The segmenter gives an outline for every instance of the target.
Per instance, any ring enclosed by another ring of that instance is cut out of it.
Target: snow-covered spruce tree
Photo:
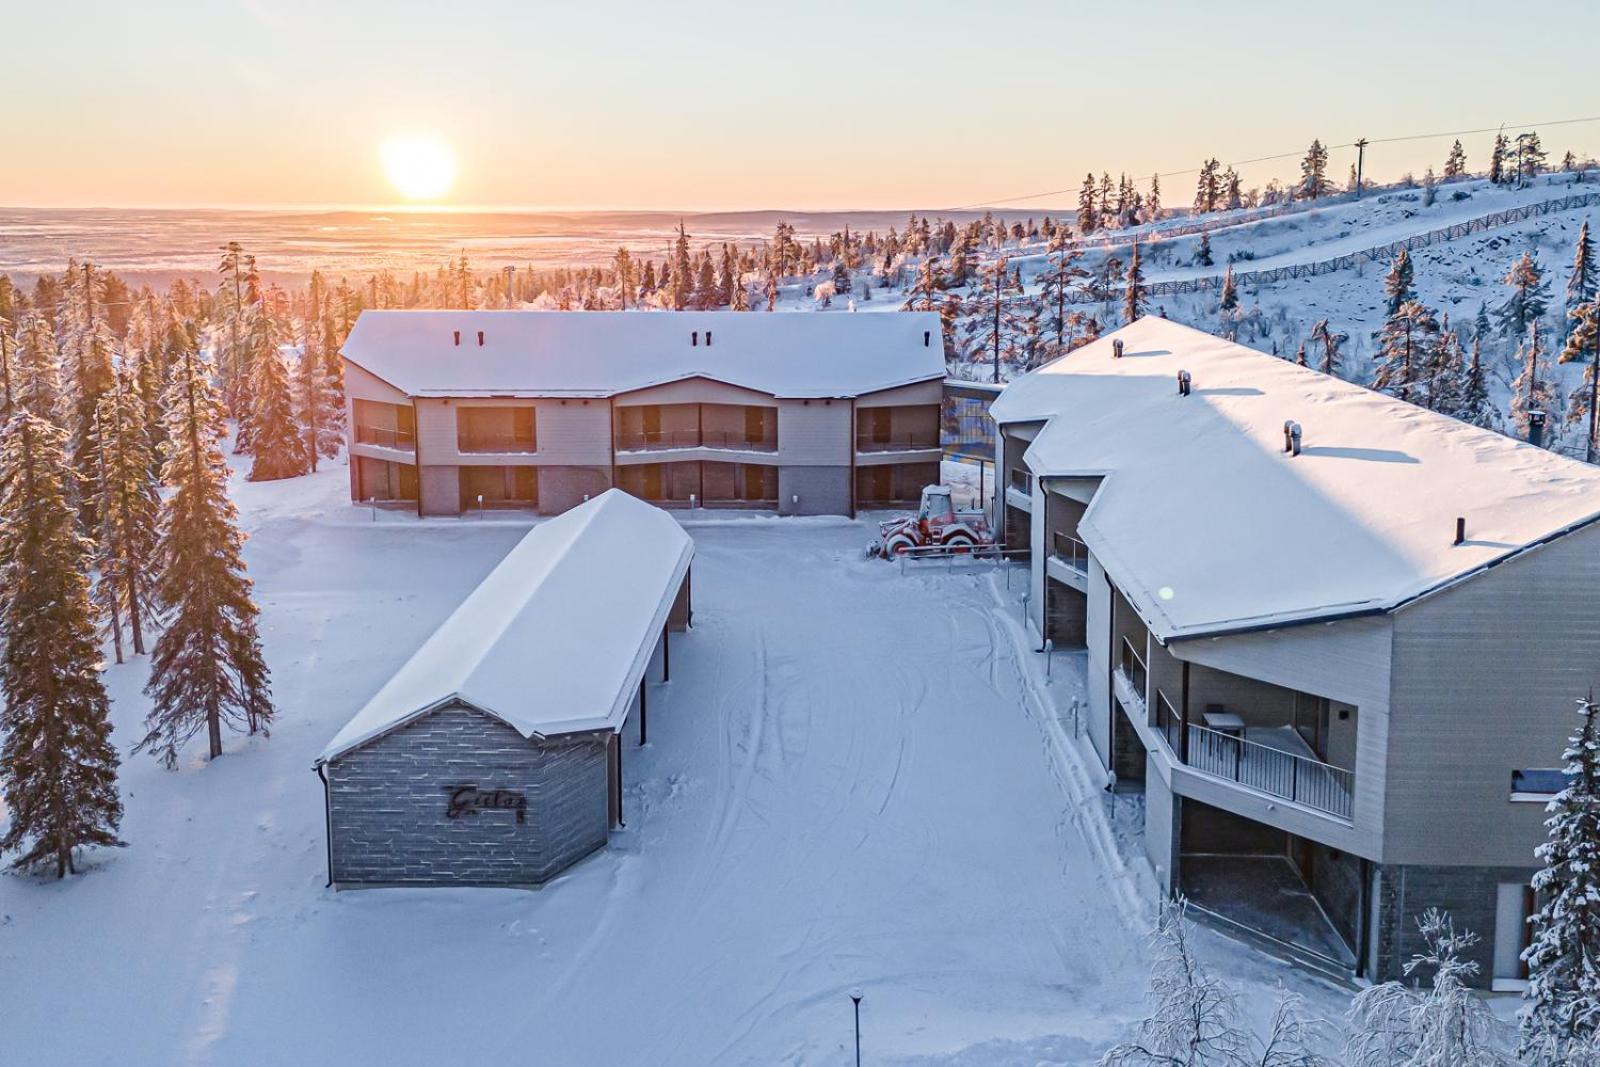
[[[15,867],[54,863],[57,879],[74,870],[74,850],[87,845],[115,846],[122,810],[116,782],[118,756],[110,740],[109,702],[99,675],[100,658],[87,577],[91,545],[76,532],[77,516],[67,497],[71,478],[65,431],[25,408],[12,416],[0,447],[0,630],[7,635],[0,663],[0,729],[0,783],[10,820],[0,842],[0,853],[17,853]]]
[[[209,368],[192,346],[182,354],[167,395],[168,454],[163,478],[171,493],[163,500],[157,554],[158,596],[168,614],[167,625],[156,642],[147,693],[153,701],[137,751],[151,750],[170,768],[176,765],[180,747],[203,727],[207,730],[209,759],[222,755],[222,724],[266,733],[273,717],[268,672],[260,647],[256,607],[241,553],[244,538],[236,526],[237,512],[226,491],[227,467],[219,447],[223,411],[210,383]]]
[[[1442,174],[1443,180],[1448,181],[1462,178],[1466,172],[1466,155],[1459,139],[1456,139],[1450,149],[1445,161]]]
[[[1541,904],[1531,922],[1535,934],[1523,955],[1531,975],[1521,1019],[1523,1052],[1591,1044],[1600,1036],[1600,704],[1591,698],[1577,702],[1581,721],[1564,751],[1568,784],[1547,806],[1548,840],[1536,850],[1543,867],[1535,876],[1532,885]]]
[[[1473,338],[1468,362],[1463,381],[1462,392],[1456,417],[1473,425],[1488,429],[1495,429],[1499,421],[1499,413],[1489,399],[1487,384],[1481,361],[1481,337],[1475,334]]]
[[[1417,922],[1427,948],[1404,967],[1407,978],[1425,970],[1431,973],[1426,989],[1394,980],[1365,989],[1356,995],[1349,1010],[1345,1057],[1347,1067],[1509,1067],[1510,1061],[1498,1051],[1498,1022],[1485,1003],[1465,984],[1478,970],[1478,965],[1461,954],[1479,940],[1467,930],[1458,934],[1447,914],[1431,908]]]
[[[158,540],[159,486],[152,473],[153,461],[144,405],[130,372],[118,373],[112,392],[102,399],[98,416],[104,444],[100,477],[100,518],[95,559],[98,576],[96,600],[103,606],[103,623],[111,628],[118,661],[122,661],[121,621],[127,619],[134,655],[145,655],[145,626],[158,618],[154,569]]]
[[[1524,440],[1528,439],[1531,428],[1531,413],[1535,411],[1550,413],[1557,398],[1536,321],[1530,331],[1529,340],[1518,349],[1518,358],[1523,367],[1512,384],[1510,413],[1514,434]],[[1555,443],[1554,423],[1547,421],[1543,445],[1548,448]]]
[[[1537,131],[1527,131],[1518,135],[1515,142],[1517,170],[1516,174],[1519,184],[1526,185],[1537,175],[1544,170],[1547,156]]]
[[[1586,436],[1585,457],[1591,463],[1600,452],[1600,427],[1597,423],[1597,411],[1600,407],[1600,299],[1592,298],[1570,309],[1569,318],[1574,324],[1558,357],[1558,362],[1563,364],[1588,359],[1582,382],[1570,398],[1567,420],[1570,424],[1584,424]]]
[[[1224,313],[1234,311],[1238,306],[1238,298],[1237,287],[1231,263],[1226,268],[1219,299],[1219,309]]]
[[[1498,330],[1504,336],[1519,340],[1526,335],[1531,324],[1543,316],[1549,304],[1543,273],[1532,253],[1526,251],[1501,281],[1511,289],[1511,294],[1496,312]]]
[[[1319,139],[1314,139],[1301,165],[1301,190],[1303,195],[1311,199],[1316,199],[1331,192],[1332,187],[1326,175],[1328,158],[1327,151],[1321,144]]]
[[[75,272],[69,270],[64,293],[67,301],[60,326],[62,336],[61,359],[66,376],[64,401],[70,463],[78,478],[69,480],[69,494],[77,507],[82,531],[91,532],[97,519],[93,479],[100,462],[100,438],[95,421],[100,398],[112,388],[114,337],[105,316],[105,275],[86,262]]]
[[[1372,384],[1373,388],[1407,401],[1415,400],[1419,381],[1424,380],[1426,369],[1435,357],[1439,325],[1434,311],[1415,300],[1406,300],[1388,319],[1377,335],[1378,351],[1374,358],[1378,364]]]
[[[1133,323],[1144,315],[1148,298],[1141,263],[1141,252],[1139,243],[1134,241],[1124,282],[1123,314],[1125,323]]]
[[[1348,334],[1331,330],[1329,319],[1324,318],[1314,324],[1311,331],[1311,339],[1322,345],[1322,357],[1318,367],[1322,373],[1332,376],[1337,374],[1339,365],[1340,347],[1348,338]]]
[[[673,311],[682,311],[687,307],[691,296],[692,270],[687,236],[681,219],[674,245],[671,275],[670,306]]]
[[[1197,247],[1194,262],[1196,266],[1212,266],[1213,262],[1209,232],[1202,232]]]
[[[249,406],[245,422],[249,428],[252,462],[249,481],[265,481],[293,477],[306,473],[309,463],[305,441],[296,420],[295,406],[287,370],[279,350],[280,332],[276,318],[265,306],[258,306],[251,320]]]
[[[252,309],[259,299],[259,278],[253,256],[246,255],[238,242],[229,242],[224,248],[218,269],[219,281],[216,297],[216,315],[220,325],[216,339],[217,365],[223,396],[230,415],[242,422],[235,449],[244,451],[248,446],[247,428],[242,423],[247,409],[246,399],[249,373],[249,322]]]
[[[1503,131],[1497,133],[1492,147],[1488,172],[1488,177],[1492,184],[1504,184],[1507,180],[1505,164],[1508,143]]]
[[[1597,288],[1597,269],[1594,259],[1593,247],[1589,229],[1589,222],[1586,217],[1580,227],[1575,247],[1574,260],[1566,289],[1566,302],[1569,310],[1595,299]]]
[[[293,394],[296,417],[304,435],[303,453],[311,471],[316,472],[319,457],[336,457],[342,442],[342,410],[335,406],[335,400],[327,379],[326,366],[317,342],[318,324],[308,323],[305,327],[305,344],[295,366]]]
[[[1413,266],[1408,251],[1402,248],[1397,254],[1384,280],[1384,287],[1386,299],[1386,315],[1393,316],[1406,301],[1415,299],[1416,292],[1414,283]]]
[[[1466,362],[1457,331],[1451,328],[1446,317],[1427,369],[1428,376],[1425,406],[1434,411],[1457,418],[1463,405],[1466,385]]]

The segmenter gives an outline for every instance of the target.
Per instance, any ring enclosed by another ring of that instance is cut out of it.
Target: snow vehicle
[[[918,514],[879,523],[879,540],[868,547],[868,557],[894,558],[915,549],[936,548],[952,553],[972,551],[995,544],[993,535],[982,509],[955,509],[951,487],[947,485],[930,485],[923,488]]]

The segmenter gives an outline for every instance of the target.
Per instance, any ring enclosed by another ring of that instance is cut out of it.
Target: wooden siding
[[[611,466],[611,412],[605,400],[475,398],[464,400],[421,398],[416,401],[420,462],[425,466],[448,465],[497,466],[495,465]],[[524,406],[534,405],[537,452],[512,454],[461,453],[458,448],[457,407]]]
[[[778,428],[779,462],[785,466],[828,466],[849,467],[853,450],[853,413],[849,400],[784,400],[779,403]]]
[[[1590,526],[1400,610],[1395,616],[1385,863],[1519,867],[1532,864],[1532,849],[1544,839],[1542,803],[1512,803],[1508,798],[1512,769],[1561,766],[1564,743],[1578,721],[1574,702],[1600,686],[1600,613],[1596,609],[1596,592],[1600,587],[1600,528]]]
[[[857,406],[862,408],[888,406],[924,404],[940,405],[943,399],[943,380],[932,380],[861,395],[856,401]]]
[[[691,378],[616,395],[614,402],[619,407],[654,405],[716,403],[738,405],[777,406],[779,402],[769,394],[703,378]]]
[[[405,393],[380,379],[356,364],[347,360],[343,361],[346,398],[372,400],[397,404],[408,404],[411,400]]]

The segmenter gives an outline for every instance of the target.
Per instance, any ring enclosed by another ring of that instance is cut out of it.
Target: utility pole
[[[1358,150],[1358,159],[1356,171],[1356,196],[1359,200],[1362,194],[1364,155],[1364,150],[1369,141],[1364,137],[1353,143]]]
[[[993,330],[994,334],[992,380],[995,385],[1000,383],[1001,312],[1002,284],[1006,262],[1005,258],[997,258],[994,267],[994,278],[995,296],[993,314]]]

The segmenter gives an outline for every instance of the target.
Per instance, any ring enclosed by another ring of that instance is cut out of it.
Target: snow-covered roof
[[[1049,419],[1024,455],[1036,476],[1105,476],[1080,524],[1081,537],[1160,640],[1394,608],[1455,579],[1600,517],[1600,470],[1161,318],[1147,317],[1015,381],[990,408],[999,423]],[[1286,419],[1302,426],[1303,452],[1294,458],[1283,452]],[[1192,395],[1179,396],[1178,370],[1192,374]],[[1453,545],[1456,517],[1466,518],[1466,542]],[[1113,358],[1113,338],[1125,343],[1124,357]]]
[[[621,727],[693,555],[693,542],[672,516],[615,488],[533,528],[402,667],[329,743],[316,762],[330,761],[435,708],[459,701],[501,719],[526,738]]]
[[[430,311],[364,310],[343,347],[344,357],[411,396],[606,396],[693,377],[703,377],[781,397],[850,397],[944,376],[945,368],[939,318],[935,313],[862,314],[687,312]]]

